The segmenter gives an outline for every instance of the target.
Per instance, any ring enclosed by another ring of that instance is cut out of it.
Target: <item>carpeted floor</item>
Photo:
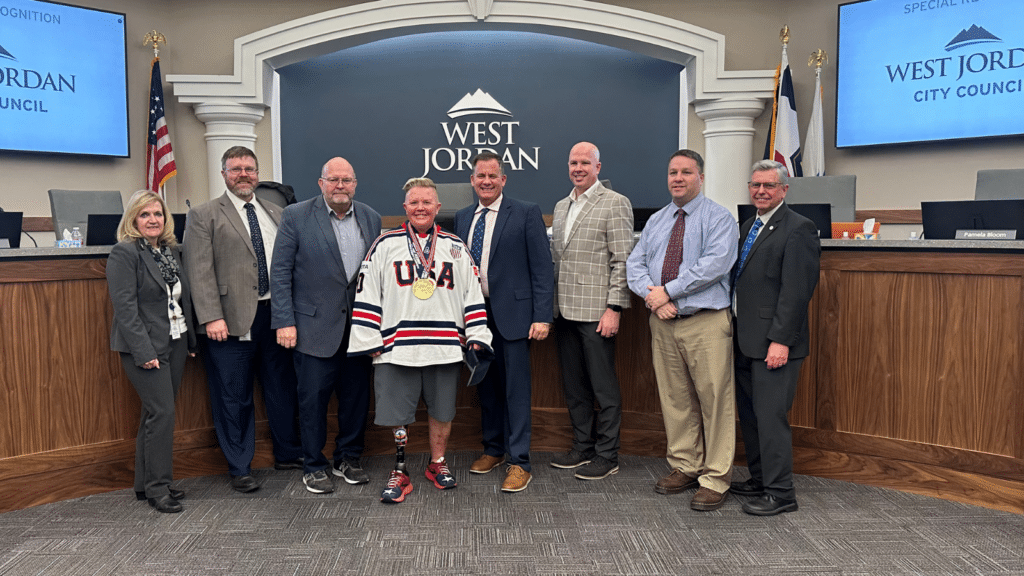
[[[1024,574],[1024,517],[890,490],[804,476],[796,477],[800,511],[771,518],[751,517],[740,510],[739,497],[731,496],[722,510],[701,513],[688,508],[692,492],[669,496],[655,494],[652,484],[667,470],[663,459],[622,456],[619,474],[600,481],[577,481],[570,471],[550,468],[551,453],[533,453],[535,478],[524,493],[501,494],[502,468],[481,476],[467,473],[475,454],[461,451],[448,457],[460,487],[441,492],[421,475],[428,458],[423,454],[410,455],[409,463],[415,489],[401,505],[384,505],[378,502],[393,456],[363,459],[372,483],[354,487],[338,481],[333,495],[313,495],[304,489],[299,471],[257,470],[262,489],[248,496],[232,492],[226,475],[181,480],[175,486],[187,491],[183,514],[159,514],[125,490],[0,514],[0,575],[211,575],[269,575],[516,574],[565,575],[836,574],[876,576],[886,574]]]

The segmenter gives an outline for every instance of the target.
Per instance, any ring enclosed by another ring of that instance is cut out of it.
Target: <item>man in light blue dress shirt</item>
[[[630,289],[644,300],[649,309],[653,359],[667,437],[667,458],[671,471],[654,486],[657,493],[674,494],[699,487],[691,501],[691,509],[706,511],[721,508],[729,489],[735,448],[735,414],[732,327],[730,309],[730,273],[737,257],[738,227],[730,211],[702,195],[704,161],[698,153],[682,149],[671,156],[668,171],[668,186],[673,201],[650,218],[627,262],[627,279]]]

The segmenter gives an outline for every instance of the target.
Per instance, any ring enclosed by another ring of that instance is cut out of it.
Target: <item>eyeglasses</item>
[[[768,192],[772,192],[781,186],[781,183],[773,182],[764,183],[758,182],[748,182],[748,187],[752,190],[757,190],[762,187]]]
[[[235,167],[224,171],[234,176],[244,173],[247,175],[254,175],[258,173],[258,168],[250,167],[245,167],[243,168],[239,167]]]
[[[358,183],[356,178],[342,178],[332,177],[330,178],[324,178],[324,180],[333,186],[337,186],[339,183],[346,186]]]

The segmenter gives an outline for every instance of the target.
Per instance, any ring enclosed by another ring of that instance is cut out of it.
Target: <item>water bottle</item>
[[[79,227],[74,227],[71,234],[71,238],[75,246],[79,247],[84,246],[84,239]]]

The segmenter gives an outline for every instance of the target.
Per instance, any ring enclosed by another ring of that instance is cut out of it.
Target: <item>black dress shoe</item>
[[[246,493],[254,491],[258,489],[259,485],[255,479],[250,474],[235,476],[231,476],[231,487],[235,490],[242,493]]]
[[[763,493],[763,485],[752,478],[742,482],[732,482],[730,485],[730,491],[735,494],[743,496],[761,496]]]
[[[274,468],[277,470],[302,470],[304,463],[304,459],[300,457],[293,460],[275,461]]]
[[[180,513],[183,509],[182,505],[170,495],[166,495],[156,498],[149,498],[148,501],[149,505],[161,513]]]
[[[743,511],[749,514],[761,516],[770,516],[780,514],[786,512],[793,512],[798,510],[798,506],[795,499],[791,500],[781,499],[766,493],[757,498],[743,503],[742,506]]]
[[[169,495],[176,500],[180,500],[184,499],[185,495],[184,491],[175,489],[173,488],[169,488]],[[147,500],[147,497],[145,496],[145,492],[139,492],[137,491],[135,492],[137,500],[142,501]]]

